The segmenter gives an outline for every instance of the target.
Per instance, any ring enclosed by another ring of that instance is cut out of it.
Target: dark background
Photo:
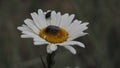
[[[89,34],[89,35],[75,39],[82,42],[86,45],[86,49],[79,47],[75,46],[75,47],[77,51],[77,55],[72,54],[67,50],[62,47],[59,48],[56,55],[54,59],[56,64],[52,67],[55,68],[76,68],[74,67],[83,68],[120,68],[120,58],[119,60],[120,54],[120,27],[120,0],[0,0],[0,68],[43,68],[43,67],[42,63],[39,57],[42,56],[42,57],[46,63],[46,46],[34,46],[32,40],[33,39],[21,39],[20,36],[21,32],[17,30],[17,27],[23,24],[23,20],[27,18],[31,18],[30,13],[33,12],[37,12],[38,9],[41,9],[45,11],[48,10],[53,10],[62,12],[63,15],[65,13],[76,14],[76,18],[80,20],[89,22],[89,28],[86,32],[90,33]]]

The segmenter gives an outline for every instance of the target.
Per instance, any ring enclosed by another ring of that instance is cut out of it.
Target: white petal
[[[46,20],[46,22],[48,26],[51,25],[51,19],[50,18]]]
[[[66,21],[64,25],[65,25],[66,29],[68,29],[70,25],[71,24],[73,19],[74,19],[75,15],[73,14],[69,16]]]
[[[67,29],[67,30],[69,33],[70,34],[74,33],[79,27],[81,22],[82,21],[74,20],[74,22],[70,24],[68,28]]]
[[[35,45],[36,45],[48,44],[48,42],[41,38],[37,35],[33,33],[29,32],[22,32],[26,35],[21,35],[22,38],[28,38],[26,37],[31,38],[33,38],[34,44]]]
[[[64,14],[62,17],[61,21],[60,26],[66,29],[68,29],[70,25],[72,23],[72,19],[73,20],[75,15],[73,14],[69,16],[69,14]]]
[[[70,15],[67,22],[69,23],[67,24],[70,24],[74,18],[76,16],[73,14],[71,15]]]
[[[71,31],[74,31],[77,30],[80,26],[81,21],[75,20],[74,21],[74,22],[70,24],[69,28],[68,29],[69,33]],[[73,33],[74,32],[72,32],[72,33]]]
[[[52,53],[53,51],[57,50],[57,45],[51,44],[50,43],[47,47],[47,51],[48,53]]]
[[[18,30],[23,31],[28,31],[33,32],[29,27],[23,24],[22,26],[17,27]]]
[[[45,40],[41,38],[37,35],[33,33],[29,32],[25,31],[27,32],[22,32],[25,34],[30,36],[36,40],[41,41],[45,41]]]
[[[61,21],[61,14],[62,13],[58,12],[56,18],[57,19],[56,22],[56,26],[59,26]]]
[[[45,42],[47,42],[45,40],[39,37],[34,37],[33,41],[38,42],[42,42],[40,41]]]
[[[63,46],[71,52],[71,53],[76,54],[76,52],[75,48],[74,48],[71,46]]]
[[[68,23],[66,21],[69,15],[70,14],[64,14],[61,19],[60,26],[61,27],[66,28],[65,23]]]
[[[44,41],[40,41],[38,42],[34,42],[34,45],[39,45],[48,44],[48,43]]]
[[[78,37],[86,35],[87,33],[82,32],[88,28],[88,26],[87,28],[88,23],[81,23],[83,24],[76,23],[72,23],[69,29],[69,38],[74,38],[70,40],[72,40]],[[71,30],[71,28],[72,28],[72,29]]]
[[[77,45],[81,47],[85,48],[85,45],[83,43],[76,41],[69,41],[59,44],[60,46],[73,45]]]
[[[33,32],[35,32],[28,27],[29,26],[22,24],[24,25],[22,25],[25,30],[28,31]]]
[[[41,21],[41,17],[40,19],[39,16],[38,17],[37,13],[33,12],[32,14],[31,12],[31,15],[33,19],[36,26],[40,29],[41,29],[41,24],[39,20],[39,18]]]
[[[21,35],[21,38],[33,38],[31,36],[27,35]]]
[[[25,31],[27,30],[23,27],[20,26],[16,28],[21,31]]]
[[[55,11],[52,11],[51,14],[51,25],[56,25],[57,21],[56,23],[56,17],[57,15]]]
[[[37,34],[39,34],[39,32],[40,30],[36,27],[31,19],[28,19],[24,20],[25,24],[30,28]]]
[[[44,12],[40,9],[38,11],[39,22],[41,23],[41,27],[43,28],[47,26],[47,22],[46,21]]]
[[[79,29],[81,30],[79,31],[83,31],[89,28],[86,26],[90,23],[86,22],[81,24]]]
[[[74,40],[75,39],[79,37],[87,35],[89,33],[80,32],[82,33],[77,32],[76,34],[69,36],[68,41]]]

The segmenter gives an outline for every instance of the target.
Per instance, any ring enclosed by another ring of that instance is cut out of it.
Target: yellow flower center
[[[43,38],[47,41],[51,43],[60,43],[66,41],[68,37],[68,33],[65,29],[52,25],[51,25],[47,26],[47,27],[42,29],[39,34],[39,36]]]

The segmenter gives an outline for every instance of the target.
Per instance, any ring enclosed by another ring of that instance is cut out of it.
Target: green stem
[[[49,54],[48,53],[46,58],[47,60],[48,68],[52,68],[52,66],[53,66],[55,62],[54,61],[55,52]]]
[[[45,68],[47,68],[41,56],[40,54],[40,58],[44,67]]]

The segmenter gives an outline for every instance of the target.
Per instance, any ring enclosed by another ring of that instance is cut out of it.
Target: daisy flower
[[[24,23],[23,25],[18,27],[17,29],[21,31],[22,31],[21,39],[22,38],[33,38],[34,44],[35,45],[40,45],[47,44],[47,47],[46,48],[48,53],[52,53],[53,51],[57,50],[58,46],[62,46],[67,49],[74,54],[76,54],[76,50],[70,45],[75,45],[85,48],[85,45],[82,43],[78,41],[72,41],[76,38],[86,35],[88,33],[82,32],[88,28],[87,25],[89,24],[86,22],[82,23],[82,21],[76,20],[78,19],[74,20],[73,20],[75,16],[74,14],[68,15],[70,14],[66,13],[62,15],[61,14],[60,12],[50,11],[50,10],[46,12],[44,12],[40,9],[39,8],[38,13],[35,12],[31,13],[31,15],[33,19],[33,20],[28,18],[24,20],[25,25]]]

